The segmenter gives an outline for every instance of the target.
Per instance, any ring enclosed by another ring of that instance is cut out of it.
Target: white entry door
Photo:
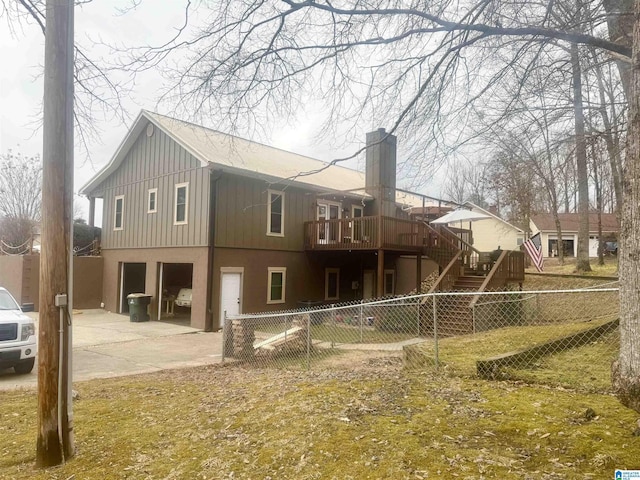
[[[340,226],[336,223],[327,222],[329,220],[336,220],[341,218],[341,208],[340,204],[325,202],[327,203],[318,203],[317,208],[317,220],[321,222],[326,222],[320,224],[318,232],[318,244],[336,243],[339,239],[340,233]]]
[[[225,311],[227,315],[234,315],[241,312],[242,290],[242,272],[225,272],[223,271],[221,275],[221,292],[220,323],[220,327],[224,326]]]

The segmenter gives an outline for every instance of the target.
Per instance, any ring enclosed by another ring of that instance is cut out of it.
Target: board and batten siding
[[[103,198],[102,247],[106,249],[182,246],[204,246],[208,245],[210,175],[208,169],[201,166],[199,161],[158,128],[154,128],[153,135],[149,136],[143,131],[134,144],[117,170],[95,189],[94,194]],[[175,185],[188,182],[188,220],[186,225],[174,225]],[[123,229],[114,232],[115,198],[124,194]],[[148,213],[148,191],[157,187],[157,213]]]
[[[304,251],[304,222],[315,218],[315,194],[296,188],[288,187],[270,186],[267,182],[235,175],[225,174],[218,181],[216,185],[215,238],[215,247],[249,248],[273,250]],[[268,190],[275,191],[284,191],[284,236],[267,236]]]

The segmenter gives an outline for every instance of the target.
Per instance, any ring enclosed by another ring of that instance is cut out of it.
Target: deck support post
[[[378,252],[377,273],[377,297],[379,298],[384,295],[384,250],[379,248]]]
[[[422,274],[421,270],[422,262],[422,256],[420,252],[419,251],[416,257],[416,292],[419,296],[422,292],[421,290],[422,278]]]

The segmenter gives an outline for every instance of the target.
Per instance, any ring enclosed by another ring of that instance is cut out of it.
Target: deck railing
[[[410,251],[418,251],[430,242],[430,233],[426,225],[420,222],[390,217],[369,216],[365,217],[312,221],[304,223],[305,237],[305,248],[309,250],[359,250],[388,249]]]

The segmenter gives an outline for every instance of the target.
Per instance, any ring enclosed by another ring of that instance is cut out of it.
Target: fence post
[[[333,325],[331,337],[331,345],[332,349],[335,348],[335,343],[334,336],[336,335],[337,323],[335,307],[335,303],[330,305],[331,311],[332,323]]]
[[[226,353],[226,349],[228,332],[227,311],[225,310],[223,314],[223,327],[222,344],[222,348],[221,363],[225,362]]]
[[[285,343],[287,342],[288,330],[289,326],[288,323],[288,318],[289,318],[287,314],[284,314],[283,319],[284,326],[283,324],[284,332],[284,339]]]
[[[417,337],[420,337],[420,309],[420,300],[418,299],[416,299],[416,319],[417,323],[416,328],[417,326]]]
[[[472,333],[476,333],[476,304],[473,304],[472,309]]]
[[[310,370],[310,360],[311,338],[311,316],[312,315],[308,314],[306,315],[307,319],[307,341],[306,364],[307,370]]]
[[[361,300],[359,308],[359,312],[360,330],[360,343],[363,343],[363,324],[364,320],[363,313],[364,313],[363,308],[363,300]]]
[[[434,293],[433,300],[433,304],[434,338],[434,343],[435,365],[437,371],[439,368],[439,355],[438,342],[437,319],[437,298]]]

